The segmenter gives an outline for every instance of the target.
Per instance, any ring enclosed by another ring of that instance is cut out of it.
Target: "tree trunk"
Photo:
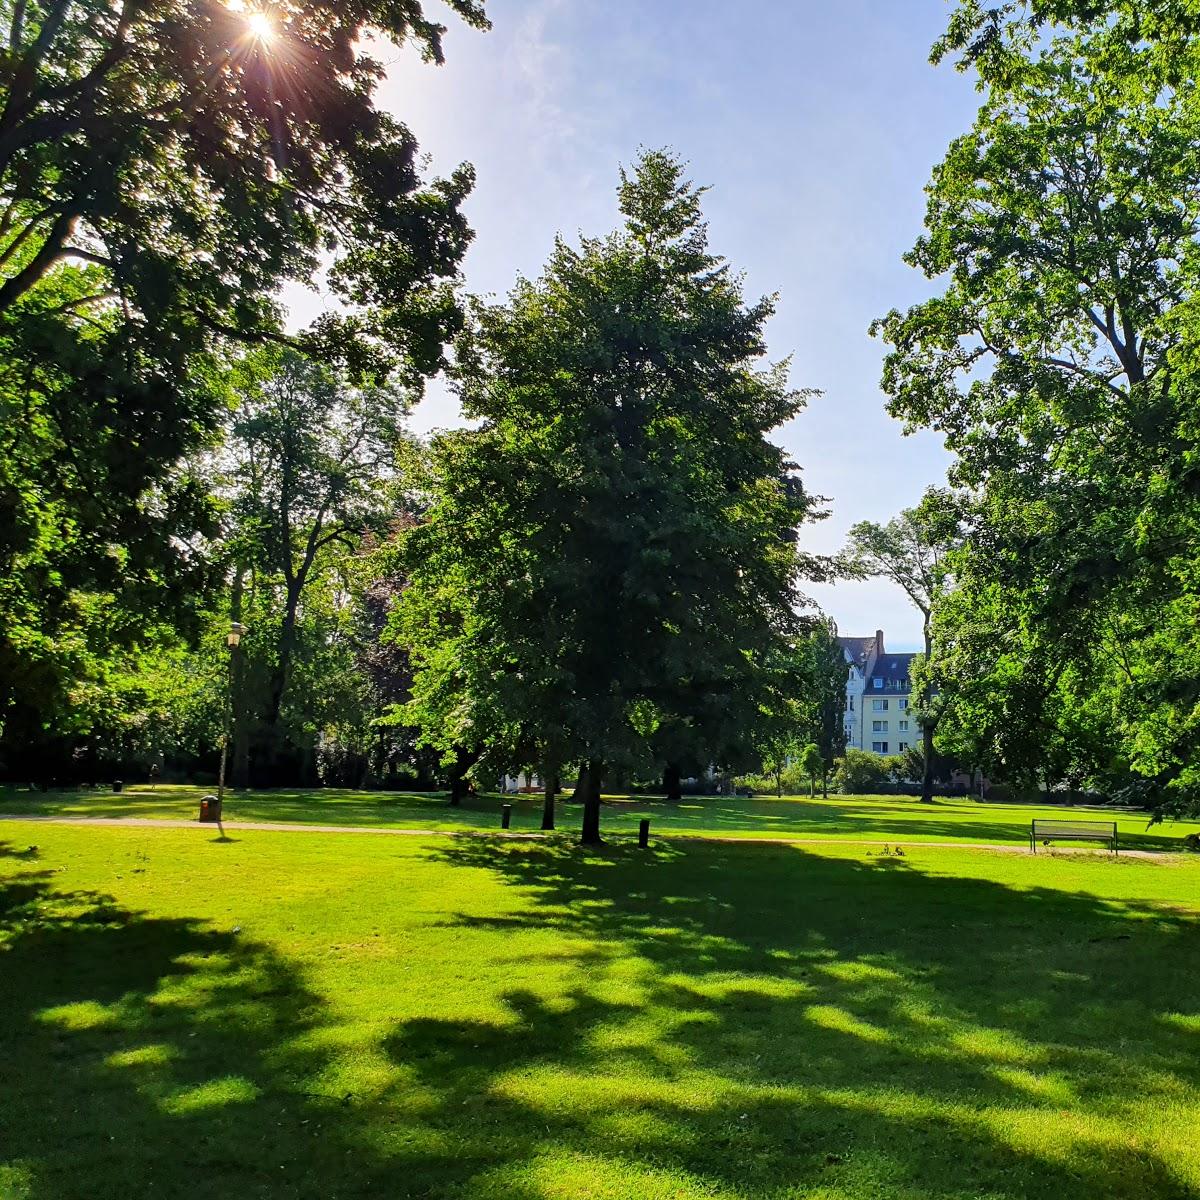
[[[284,617],[277,644],[277,661],[271,674],[266,711],[263,720],[263,733],[262,744],[267,758],[268,783],[277,784],[281,754],[279,726],[283,700],[290,672],[291,657],[294,649],[299,599],[303,588],[303,579],[297,578],[289,585]]]
[[[559,788],[559,777],[553,769],[543,768],[544,802],[541,829],[545,831],[551,831],[555,829],[555,801]]]
[[[664,795],[668,801],[678,801],[682,799],[681,786],[681,771],[677,764],[669,763],[664,767],[663,784]]]
[[[823,793],[823,798],[827,800],[828,798],[828,776],[829,772],[827,766],[823,771],[822,777]]]
[[[923,747],[924,761],[921,802],[926,803],[933,803],[934,771],[934,731],[932,725],[926,724],[923,727]]]
[[[776,772],[775,770],[777,798],[782,798],[782,788],[781,769],[777,767]]]
[[[586,786],[584,786],[585,775],[581,773],[580,783],[583,787],[583,814],[581,836],[581,844],[597,845],[602,843],[600,832],[600,787],[603,771],[603,763],[598,760],[589,760],[586,766]]]
[[[467,789],[465,779],[466,773],[478,762],[482,752],[468,749],[463,747],[455,747],[455,761],[451,766],[449,775],[450,793],[449,803],[453,806],[459,806]]]
[[[815,781],[816,777],[815,774],[810,775],[810,798],[815,798]]]
[[[928,804],[933,803],[934,768],[934,725],[930,718],[932,691],[931,684],[927,683],[923,690],[922,702],[925,712],[925,718],[922,722],[924,765],[923,773],[921,802]],[[925,614],[923,631],[924,638],[926,674],[927,680],[932,649],[932,638],[929,615]]]
[[[240,643],[230,648],[230,693],[232,713],[232,761],[231,782],[234,789],[246,789],[249,785],[249,712],[244,692],[245,678],[243,651]],[[230,622],[240,622],[242,615],[243,585],[243,570],[239,566],[236,571],[231,595]]]

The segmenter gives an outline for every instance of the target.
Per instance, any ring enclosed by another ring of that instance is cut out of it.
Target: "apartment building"
[[[878,629],[873,637],[838,637],[847,662],[846,705],[845,719],[846,745],[882,755],[901,754],[920,741],[916,719],[910,715],[912,653],[890,653],[886,651],[883,631]]]

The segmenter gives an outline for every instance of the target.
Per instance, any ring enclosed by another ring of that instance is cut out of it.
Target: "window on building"
[[[909,707],[909,702],[907,698],[902,698],[898,700],[898,706],[901,710],[905,710]]]
[[[889,701],[886,699],[874,699],[872,703],[872,708],[874,712],[887,711],[889,706]]]
[[[884,682],[883,677],[875,677],[873,681],[873,686],[877,689],[882,689]]]
[[[906,720],[902,720],[898,722],[898,730],[901,732],[909,732],[909,722]]]
[[[873,741],[872,746],[873,752],[885,755],[888,753],[888,743],[884,741]]]
[[[873,732],[888,732],[888,722],[885,720],[875,720],[873,723]]]
[[[906,742],[899,742],[898,745],[898,752],[902,753],[906,752],[909,748],[909,744]]]
[[[854,698],[853,694],[849,694],[847,698],[848,700],[848,711],[854,711]]]

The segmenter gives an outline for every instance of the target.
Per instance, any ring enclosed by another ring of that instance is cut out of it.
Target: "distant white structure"
[[[505,794],[527,793],[541,790],[542,785],[537,775],[529,772],[525,772],[516,776],[505,775],[501,781],[499,790]]]
[[[845,728],[847,746],[883,755],[901,754],[920,740],[916,722],[910,715],[912,653],[888,653],[885,648],[883,630],[876,630],[874,637],[838,637],[847,665]]]

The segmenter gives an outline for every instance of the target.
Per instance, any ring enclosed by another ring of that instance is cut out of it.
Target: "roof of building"
[[[865,666],[871,652],[876,646],[876,637],[846,637],[840,636],[836,639],[846,655],[847,661],[861,668]]]
[[[872,681],[877,678],[884,680],[882,688],[873,690],[885,692],[908,692],[911,686],[910,681],[911,665],[916,653],[884,653],[878,657],[871,670],[868,679]]]

